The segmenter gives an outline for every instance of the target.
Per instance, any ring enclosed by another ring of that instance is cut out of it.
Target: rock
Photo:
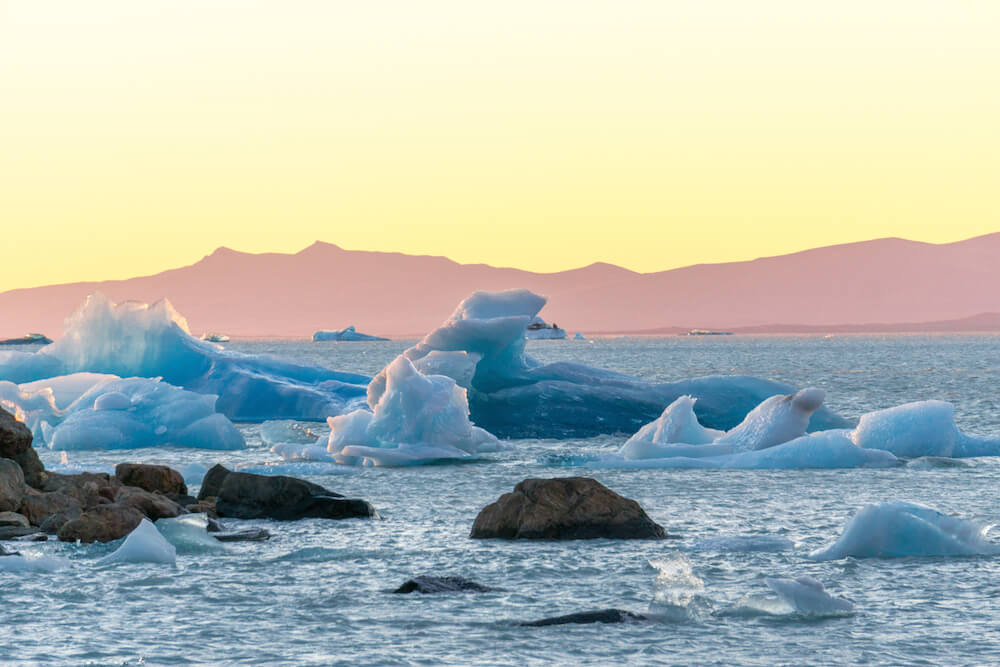
[[[413,592],[418,592],[423,594],[465,592],[489,592],[498,590],[459,576],[419,576],[407,581],[392,592],[398,594],[407,594]]]
[[[137,487],[149,492],[158,492],[165,495],[174,494],[182,496],[187,496],[187,487],[181,474],[177,471],[165,465],[159,465],[128,463],[121,463],[116,466],[115,476],[123,485]]]
[[[27,493],[27,489],[24,476],[20,466],[13,460],[6,458],[0,458],[0,512],[12,512],[18,509]]]
[[[29,485],[35,487],[40,483],[44,468],[32,444],[32,434],[25,424],[15,419],[13,415],[0,407],[0,458],[11,459],[21,467],[25,481]]]
[[[164,493],[163,495],[172,501],[185,508],[189,505],[196,504],[198,503],[197,499],[190,495],[186,494]]]
[[[119,480],[105,473],[94,473],[86,472],[75,474],[63,474],[47,472],[43,476],[43,482],[39,489],[46,492],[60,492],[76,498],[85,512],[99,505],[113,503],[116,496],[122,485]]]
[[[217,497],[223,482],[227,476],[232,472],[220,464],[216,464],[212,468],[208,470],[203,478],[197,499],[200,501],[210,497]]]
[[[26,517],[18,513],[6,511],[0,513],[0,527],[7,526],[18,526],[26,528],[30,526],[30,523]]]
[[[574,624],[609,623],[622,623],[648,620],[647,617],[627,611],[618,609],[604,609],[606,610],[575,613],[562,616],[547,618],[536,621],[520,623],[525,627],[539,627],[555,625]]]
[[[29,527],[9,525],[7,526],[0,526],[0,540],[12,540],[36,533],[37,529],[29,526]]]
[[[188,513],[187,510],[160,493],[152,493],[141,488],[132,486],[123,486],[118,491],[114,499],[117,504],[134,507],[153,522],[161,518],[171,518]]]
[[[364,500],[347,498],[307,481],[285,476],[268,476],[228,471],[218,464],[207,473],[202,489],[204,493],[207,484],[212,491],[218,483],[216,510],[218,516],[246,519],[268,518],[278,520],[293,520],[305,518],[319,518],[338,519],[376,516],[374,508]],[[199,492],[199,499],[205,497]]]
[[[266,529],[260,528],[247,528],[233,531],[209,531],[212,537],[222,542],[259,541],[265,541],[269,539],[271,535]]]
[[[23,542],[41,542],[48,541],[48,537],[45,533],[37,532],[33,532],[33,533],[15,538],[16,541]]]
[[[512,493],[505,494],[481,511],[474,522],[470,538],[533,539],[581,539],[604,538],[627,539],[661,539],[666,537],[665,530],[650,519],[636,501],[623,497],[590,478],[573,477],[549,479],[528,479],[519,483]]]
[[[214,519],[218,517],[216,506],[215,497],[208,497],[193,504],[189,504],[185,506],[189,513],[205,513],[210,519]]]
[[[102,542],[112,541],[124,537],[130,533],[140,524],[144,517],[143,513],[134,507],[118,504],[108,504],[97,506],[85,512],[80,516],[65,523],[58,531],[59,540],[70,542],[78,540],[85,543],[97,541]]]
[[[84,511],[78,500],[72,496],[61,492],[35,492],[27,494],[18,511],[24,515],[31,524],[39,527],[46,533],[55,534],[64,523],[79,516]]]
[[[216,519],[208,516],[207,521],[206,530],[209,532],[225,532],[227,530],[223,524]]]

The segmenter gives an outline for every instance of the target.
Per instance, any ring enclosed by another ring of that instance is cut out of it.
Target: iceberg
[[[848,557],[863,558],[884,558],[926,556],[963,556],[1000,554],[1000,545],[985,539],[986,529],[971,522],[947,515],[922,505],[899,501],[869,505],[863,508],[847,522],[839,538],[833,544],[810,553],[812,560],[834,560]]]
[[[97,565],[107,565],[121,563],[147,563],[176,564],[176,549],[156,528],[148,519],[143,519],[139,525],[127,536],[117,550],[97,561]]]
[[[369,410],[360,410],[327,419],[331,430],[328,441],[328,451],[333,460],[341,464],[390,466],[417,465],[441,461],[472,459],[479,454],[501,450],[505,446],[494,436],[470,422],[466,390],[449,376],[421,373],[407,357],[400,355],[379,374],[382,379],[379,392],[369,390]]]
[[[0,404],[11,407],[32,431],[36,446],[43,444],[54,450],[125,449],[170,445],[221,450],[241,449],[245,447],[244,437],[231,421],[215,411],[216,396],[182,390],[158,379],[140,378],[118,378],[114,376],[90,374],[75,374],[51,379],[51,386],[45,380],[19,386],[0,381]]]
[[[643,425],[657,418],[670,403],[684,395],[699,399],[694,409],[701,424],[714,429],[729,429],[740,423],[750,410],[772,395],[794,393],[794,388],[782,383],[746,376],[712,376],[661,384],[651,383],[619,373],[570,362],[543,364],[525,354],[527,328],[545,304],[545,298],[523,289],[497,292],[476,292],[460,303],[452,315],[440,326],[402,354],[421,372],[425,363],[467,389],[472,422],[501,438],[562,438],[589,437],[606,433],[634,433]],[[850,423],[822,407],[813,413],[808,430],[848,427]],[[376,403],[385,383],[384,371],[376,376],[368,387],[368,404]]]
[[[197,553],[221,551],[225,550],[225,545],[214,537],[207,531],[208,519],[207,514],[199,513],[182,515],[175,518],[161,518],[156,522],[155,527],[164,538],[180,553]]]
[[[304,366],[261,355],[247,355],[225,350],[191,335],[185,320],[165,299],[150,305],[135,302],[113,303],[101,294],[94,294],[67,320],[65,334],[61,339],[34,352],[0,352],[0,379],[19,384],[81,372],[112,374],[121,377],[160,378],[169,384],[202,394],[218,395],[217,409],[231,420],[253,422],[275,419],[323,420],[328,415],[347,412],[363,405],[368,377],[361,375],[336,371],[317,366]]]
[[[330,331],[322,330],[314,332],[312,340],[315,342],[328,341],[350,342],[371,341],[387,341],[390,339],[382,337],[361,333],[356,331],[355,327],[352,325],[344,329],[337,331]]]

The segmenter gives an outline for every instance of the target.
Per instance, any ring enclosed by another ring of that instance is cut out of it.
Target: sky
[[[0,0],[0,290],[54,283],[142,275],[194,262],[220,245],[250,252],[295,252],[318,239],[350,248],[444,255],[459,260],[553,272],[604,260],[641,271],[786,253],[810,247],[889,236],[943,243],[1000,230],[1000,3],[991,0],[802,2],[798,0],[713,0],[486,2],[186,0],[176,2]]]

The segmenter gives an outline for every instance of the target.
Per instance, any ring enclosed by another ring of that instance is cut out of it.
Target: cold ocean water
[[[110,470],[121,460],[168,464],[182,471],[195,492],[202,472],[216,462],[246,470],[299,476],[374,503],[383,520],[248,522],[272,530],[270,542],[231,544],[208,553],[179,548],[176,565],[95,563],[118,546],[7,542],[29,558],[27,571],[0,570],[0,663],[123,664],[681,664],[997,664],[1000,655],[1000,557],[950,557],[811,561],[807,554],[837,538],[846,521],[865,504],[906,499],[988,526],[1000,518],[1000,459],[920,460],[889,469],[807,470],[608,470],[566,465],[576,456],[617,451],[629,434],[581,440],[515,440],[513,449],[475,463],[405,468],[353,468],[324,463],[288,463],[269,453],[256,425],[244,425],[248,450],[225,452],[182,449],[70,452],[64,464],[59,452],[40,451],[46,466],[58,470]],[[529,353],[544,361],[572,360],[657,381],[710,374],[747,374],[826,389],[826,405],[848,417],[914,400],[939,399],[954,402],[957,426],[968,433],[1000,436],[1000,337],[971,336],[695,337],[528,342]],[[526,477],[591,476],[638,503],[677,540],[645,541],[502,542],[467,539],[477,512]],[[373,375],[411,342],[320,343],[298,342],[236,342],[226,347]],[[799,612],[775,598],[764,579],[806,575],[855,605],[852,614],[817,615]],[[395,596],[389,591],[420,574],[463,575],[502,592]],[[647,615],[648,622],[519,628],[518,622],[612,607]],[[303,424],[324,437],[325,424]]]

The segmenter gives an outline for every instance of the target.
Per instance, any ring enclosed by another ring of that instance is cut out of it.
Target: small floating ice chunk
[[[280,443],[315,444],[319,438],[309,427],[293,420],[272,420],[263,422],[259,427],[259,434],[263,442],[268,445],[275,445]]]
[[[691,449],[692,453],[681,453],[676,449],[665,449],[664,446],[679,443],[690,445],[704,445],[712,442],[722,436],[725,432],[702,427],[695,414],[694,407],[696,399],[690,396],[681,396],[668,406],[658,419],[644,426],[627,441],[620,452],[627,459],[662,458],[666,456],[699,456],[697,449]],[[714,455],[731,451],[727,447],[725,451],[713,451],[704,455]]]
[[[151,563],[174,564],[176,560],[176,549],[157,529],[148,519],[143,519],[141,523],[127,536],[119,548],[112,553],[100,559],[96,564],[101,565],[120,563]]]
[[[782,578],[766,578],[765,583],[773,591],[798,614],[823,617],[851,615],[854,611],[854,605],[846,599],[832,596],[826,592],[822,584],[817,580],[807,576],[802,576],[794,579]]]
[[[930,400],[911,403],[869,413],[862,416],[852,436],[853,441],[860,447],[890,451],[897,456],[908,458],[926,456],[949,457],[953,455],[959,432],[954,422],[954,406],[944,401]]]
[[[210,551],[218,551],[225,548],[223,544],[207,532],[207,515],[199,513],[200,514],[189,514],[167,519],[160,519],[156,522],[155,527],[163,537],[181,553],[196,553]]]
[[[992,555],[1000,553],[1000,545],[986,540],[984,528],[968,521],[943,514],[933,509],[913,503],[895,501],[865,507],[847,522],[839,538],[832,544],[809,554],[813,560],[833,560],[847,557],[864,558],[883,558],[917,556],[953,556]]]
[[[794,549],[794,544],[789,538],[773,535],[736,535],[732,536],[723,536],[696,539],[692,545],[693,549],[701,551],[740,552],[779,552]]]
[[[72,563],[67,559],[50,556],[38,556],[18,554],[0,557],[0,572],[24,573],[35,572],[54,572],[69,567]]]

